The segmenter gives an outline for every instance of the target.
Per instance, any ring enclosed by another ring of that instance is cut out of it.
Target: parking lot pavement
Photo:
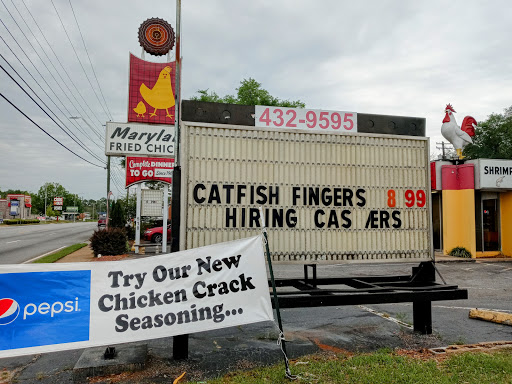
[[[291,358],[321,350],[342,351],[370,351],[382,348],[408,348],[413,349],[489,341],[512,340],[512,335],[510,326],[469,319],[468,315],[470,308],[491,309],[512,313],[512,262],[488,262],[480,260],[473,263],[438,263],[437,268],[447,283],[468,289],[469,298],[465,300],[432,302],[433,334],[427,336],[414,334],[410,328],[412,321],[412,303],[357,306],[282,309],[282,316],[289,354]],[[152,360],[165,361],[167,365],[183,367],[210,377],[236,369],[281,361],[282,357],[276,343],[278,332],[275,323],[266,322],[189,335],[189,360],[185,363],[172,362],[172,337],[147,341]],[[14,373],[18,383],[71,383],[72,370],[82,351],[71,351],[0,360],[0,367]],[[374,264],[370,265],[335,265],[318,267],[318,277],[329,277],[410,274],[413,264]],[[302,277],[303,266],[275,265],[274,270],[277,278]]]

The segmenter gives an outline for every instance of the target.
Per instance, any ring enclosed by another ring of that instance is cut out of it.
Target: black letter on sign
[[[378,215],[379,211],[375,210],[371,210],[368,217],[365,227],[366,229],[370,225],[371,228],[379,228],[378,223]]]
[[[198,195],[198,190],[200,189],[205,190],[206,188],[204,184],[196,184],[193,191],[193,197],[195,202],[199,204],[203,203],[206,199],[205,197],[201,198]]]
[[[395,211],[392,212],[392,217],[395,222],[396,223],[392,224],[393,228],[401,228],[402,223],[400,217],[400,211],[395,210]]]
[[[319,215],[325,215],[325,213],[323,210],[319,209],[317,210],[316,210],[314,214],[314,218],[315,226],[318,228],[322,228],[325,226],[325,222],[320,222],[319,219]]]
[[[365,192],[365,190],[363,189],[357,189],[356,191],[356,195],[359,201],[357,203],[358,206],[363,207],[366,205],[366,200],[364,196]]]

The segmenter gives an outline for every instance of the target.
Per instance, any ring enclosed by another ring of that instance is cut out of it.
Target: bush
[[[450,256],[452,256],[464,258],[471,258],[472,256],[471,254],[466,248],[462,247],[454,247],[449,253]]]
[[[3,223],[7,225],[24,224],[35,224],[40,222],[39,220],[35,219],[7,219],[9,220],[4,220]]]
[[[99,230],[94,232],[90,239],[90,245],[96,257],[98,254],[105,255],[118,255],[123,254],[127,252],[127,237],[124,229],[116,228],[107,228],[109,229]]]

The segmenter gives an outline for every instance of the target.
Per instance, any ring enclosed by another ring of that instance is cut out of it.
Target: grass
[[[86,246],[88,244],[86,243],[78,243],[62,249],[56,252],[43,257],[34,261],[33,263],[52,263],[78,250]]]
[[[314,355],[301,358],[299,364],[291,363],[291,373],[298,376],[296,383],[359,383],[363,384],[410,383],[435,384],[473,383],[484,384],[512,383],[512,349],[490,353],[466,353],[458,355],[452,355],[444,360],[438,361],[434,359],[422,360],[406,356],[401,356],[392,351],[383,350],[370,354],[358,354],[351,357],[342,354],[334,355]],[[234,372],[223,377],[207,381],[208,384],[216,384],[291,383],[288,379],[284,378],[284,364],[260,368],[245,372]]]

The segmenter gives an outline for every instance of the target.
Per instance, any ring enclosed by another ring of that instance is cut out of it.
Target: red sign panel
[[[166,124],[175,124],[175,78],[176,62],[164,63],[156,63],[145,61],[131,54],[130,59],[129,95],[128,110],[128,122]]]
[[[162,181],[170,184],[172,181],[172,173],[174,166],[174,159],[168,158],[131,157],[126,157],[126,187],[139,182],[148,181]]]
[[[53,205],[56,206],[62,206],[63,204],[63,197],[54,197],[53,201]]]

